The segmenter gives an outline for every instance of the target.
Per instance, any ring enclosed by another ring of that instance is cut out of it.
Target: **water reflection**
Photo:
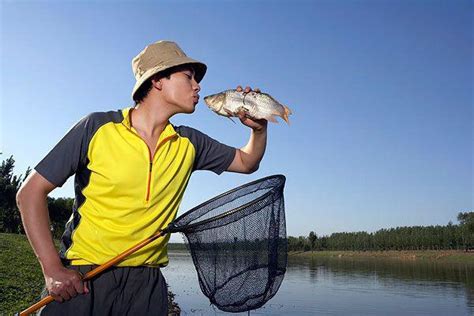
[[[474,266],[462,264],[451,264],[435,262],[397,260],[387,259],[342,258],[333,257],[305,259],[290,257],[289,262],[289,272],[300,274],[305,271],[310,282],[315,283],[329,280],[334,285],[346,286],[359,292],[370,292],[375,288],[382,287],[385,292],[413,298],[420,298],[433,296],[438,293],[460,299],[465,298],[466,302],[466,314],[474,314]]]
[[[474,266],[459,264],[451,264],[432,262],[408,261],[380,259],[373,259],[369,260],[365,259],[344,258],[321,258],[303,259],[290,257],[289,262],[289,267],[299,270],[307,270],[312,281],[316,281],[318,275],[327,272],[343,275],[347,274],[366,278],[376,277],[384,279],[396,279],[397,282],[414,280],[447,283],[458,283],[470,288],[474,288]]]
[[[375,259],[334,258],[302,259],[290,257],[286,276],[278,293],[263,308],[251,312],[251,315],[417,315],[474,315],[474,267],[465,265],[447,264],[428,262]],[[176,296],[176,300],[183,310],[183,315],[222,315],[226,314],[210,307],[207,299],[200,291],[194,267],[190,258],[186,253],[171,253],[170,264],[163,272]]]

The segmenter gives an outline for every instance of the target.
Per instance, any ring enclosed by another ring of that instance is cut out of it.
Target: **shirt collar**
[[[127,108],[122,109],[123,119],[122,124],[130,130],[136,133],[135,129],[132,127],[130,119],[130,113],[132,112],[132,108],[131,107],[127,107]],[[173,136],[177,134],[172,124],[168,121],[168,122],[164,129],[159,138],[161,139]]]

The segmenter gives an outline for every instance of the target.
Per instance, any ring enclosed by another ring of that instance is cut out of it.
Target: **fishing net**
[[[247,184],[220,195],[192,209],[176,219],[169,228],[169,232],[181,232],[191,253],[202,291],[217,308],[228,312],[241,312],[259,308],[275,295],[284,277],[287,261],[287,246],[283,192],[285,176],[277,175],[264,178]]]
[[[287,256],[287,246],[283,191],[286,178],[282,175],[275,175],[249,183],[220,195],[194,208],[180,216],[165,229],[158,232],[87,273],[82,280],[87,281],[120,262],[146,245],[168,233],[179,232],[183,234],[197,271],[201,290],[218,309],[230,312],[243,312],[261,307],[276,294],[286,272]],[[49,295],[20,313],[21,316],[30,314],[55,300]]]

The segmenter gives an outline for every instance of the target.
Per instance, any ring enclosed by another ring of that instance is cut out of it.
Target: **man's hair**
[[[165,70],[152,76],[143,83],[139,88],[134,95],[134,99],[135,105],[137,105],[145,99],[145,98],[151,90],[152,88],[152,80],[158,80],[165,77],[169,79],[171,74],[172,73],[167,73],[169,69]]]
[[[148,95],[152,88],[152,80],[158,80],[164,78],[170,79],[171,74],[184,70],[188,70],[191,69],[194,73],[194,69],[190,64],[185,64],[169,68],[156,74],[152,76],[144,82],[136,92],[134,98],[135,106],[144,100]]]

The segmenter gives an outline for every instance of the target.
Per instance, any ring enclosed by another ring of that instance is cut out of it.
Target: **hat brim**
[[[132,99],[135,100],[135,95],[138,90],[142,85],[142,84],[154,75],[173,67],[184,65],[190,65],[195,71],[195,80],[199,83],[203,78],[207,70],[207,66],[203,63],[190,58],[185,56],[181,56],[183,57],[174,58],[171,62],[162,64],[146,71],[135,84],[132,93]]]

